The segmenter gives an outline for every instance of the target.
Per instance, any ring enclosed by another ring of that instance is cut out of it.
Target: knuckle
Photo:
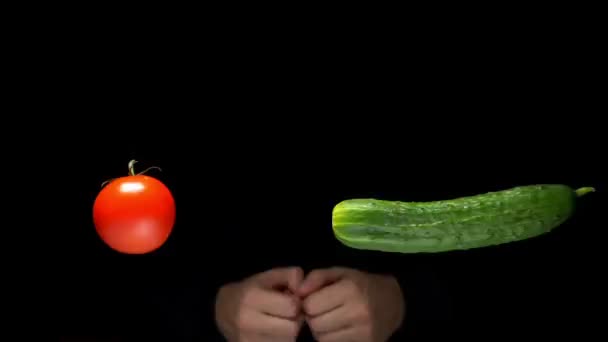
[[[373,329],[371,325],[365,325],[364,327],[363,325],[362,331],[361,329],[363,339],[365,340],[369,340],[369,341],[373,340]]]
[[[318,280],[322,278],[322,271],[318,270],[314,270],[309,273],[308,278],[311,280]]]
[[[294,317],[298,314],[299,310],[298,306],[292,301],[288,304],[287,309],[287,314],[293,317]]]
[[[322,341],[326,339],[324,334],[321,333],[318,328],[311,326],[310,325],[310,329],[311,333],[316,341]]]
[[[312,318],[307,321],[307,324],[311,331],[312,332],[314,333],[315,332],[318,330],[318,319],[316,318]]]
[[[244,287],[241,291],[241,300],[246,303],[250,301],[251,297],[251,287]]]
[[[346,290],[349,294],[354,295],[358,294],[360,291],[358,286],[356,282],[352,279],[348,279],[344,281],[345,292]]]
[[[370,311],[367,306],[362,305],[358,311],[358,315],[360,320],[361,320],[364,322],[370,322],[371,320],[371,315]]]
[[[238,311],[237,314],[235,321],[235,326],[240,330],[242,330],[242,328],[246,323],[246,318],[243,312],[244,311]]]
[[[243,303],[249,304],[253,302],[254,299],[257,295],[257,288],[253,287],[247,287],[243,289],[242,299]]]
[[[235,325],[239,331],[247,331],[251,325],[251,321],[250,316],[246,310],[239,310],[237,313]]]
[[[283,326],[278,330],[274,332],[277,336],[279,336],[283,338],[296,338],[299,333],[299,327],[297,322],[292,322],[288,324]]]
[[[304,302],[302,305],[303,310],[308,314],[313,314],[315,306],[314,301],[310,300],[306,300],[308,301],[304,301]]]
[[[293,337],[297,336],[299,332],[299,327],[297,323],[293,322],[288,326],[287,331],[288,336]]]

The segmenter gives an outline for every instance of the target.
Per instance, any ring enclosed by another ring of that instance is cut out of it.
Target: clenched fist
[[[299,268],[279,268],[257,274],[240,282],[226,285],[219,290],[216,301],[216,322],[219,329],[228,341],[250,342],[263,341],[281,342],[295,341],[305,320],[301,314],[301,300],[293,294],[300,287],[304,272]]]
[[[352,341],[371,342],[386,342],[400,326],[404,318],[405,306],[402,292],[396,280],[392,277],[367,273],[351,269],[334,267],[326,269],[312,271],[305,279],[296,293],[303,299],[303,309],[306,316],[306,321],[317,341],[324,342]]]

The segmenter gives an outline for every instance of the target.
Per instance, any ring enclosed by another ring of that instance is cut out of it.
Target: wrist
[[[391,295],[388,299],[390,304],[392,304],[393,310],[390,310],[391,315],[387,321],[390,323],[391,334],[397,331],[402,327],[405,320],[406,312],[406,305],[405,296],[402,288],[397,278],[391,275],[387,275],[383,277],[386,285],[386,293]]]

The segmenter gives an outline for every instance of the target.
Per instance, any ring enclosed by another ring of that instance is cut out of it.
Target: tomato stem
[[[129,175],[132,176],[141,175],[147,172],[152,169],[157,169],[161,172],[163,170],[159,167],[155,166],[149,167],[146,169],[136,174],[134,168],[134,164],[138,162],[136,160],[132,160],[128,163]],[[103,182],[101,185],[102,188],[116,178],[112,178]]]
[[[130,176],[141,175],[147,172],[152,169],[158,169],[159,171],[163,171],[162,170],[160,167],[154,166],[149,167],[143,171],[136,174],[134,168],[134,164],[138,162],[135,160],[131,160],[128,165],[129,171]]]
[[[136,160],[132,160],[128,163],[129,175],[134,176],[135,176],[134,165],[134,164],[138,162]]]
[[[160,167],[152,166],[150,167],[149,167],[143,171],[138,173],[137,175],[141,175],[152,169],[159,169],[157,170],[162,171],[162,169]]]

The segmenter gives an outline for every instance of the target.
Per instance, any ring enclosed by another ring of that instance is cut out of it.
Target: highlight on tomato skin
[[[101,190],[94,201],[93,210],[93,218],[96,231],[104,243],[118,252],[129,254],[143,254],[152,252],[160,248],[168,239],[174,227],[176,214],[176,209],[174,197],[168,187],[158,179],[144,174],[149,168],[139,174],[135,174],[133,165],[137,162],[133,160],[129,164],[129,175],[111,180]]]

